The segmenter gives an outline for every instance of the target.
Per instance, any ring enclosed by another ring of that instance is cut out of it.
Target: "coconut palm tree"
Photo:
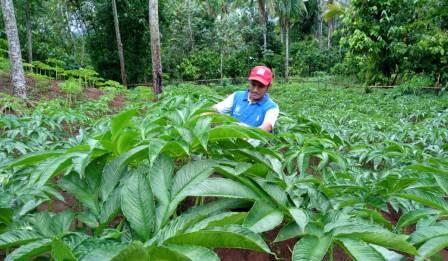
[[[283,42],[285,46],[285,79],[288,79],[289,55],[289,29],[290,25],[295,21],[293,20],[300,18],[304,14],[306,14],[307,10],[303,0],[274,0],[270,3],[272,4],[272,8],[275,12],[275,13],[279,18],[280,25],[282,34]]]

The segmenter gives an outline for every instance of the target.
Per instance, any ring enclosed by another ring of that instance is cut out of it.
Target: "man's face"
[[[249,96],[250,100],[255,101],[261,100],[264,96],[268,90],[269,86],[269,85],[266,86],[259,82],[254,80],[250,80],[249,83],[249,91],[250,95]]]

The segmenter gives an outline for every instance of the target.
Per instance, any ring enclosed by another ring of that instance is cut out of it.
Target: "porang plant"
[[[448,213],[446,199],[446,160],[403,166],[390,161],[396,170],[376,170],[365,165],[363,159],[356,163],[360,154],[353,153],[353,159],[344,155],[351,147],[351,141],[329,131],[316,121],[285,115],[275,136],[260,130],[240,126],[229,116],[213,113],[209,108],[215,98],[175,96],[168,92],[156,103],[148,103],[143,108],[126,110],[115,116],[102,128],[88,136],[83,143],[65,149],[41,151],[4,163],[2,169],[0,246],[7,254],[7,260],[23,260],[38,256],[61,260],[219,260],[214,248],[238,248],[274,254],[261,234],[280,226],[276,241],[294,238],[298,239],[292,251],[292,260],[322,260],[325,256],[332,258],[336,248],[342,248],[347,255],[356,260],[399,260],[412,255],[421,260],[430,257],[448,245],[445,219]],[[64,200],[62,191],[76,199],[76,205],[57,214],[52,205],[54,199]],[[385,217],[388,212],[401,213],[398,222],[394,223]],[[260,140],[260,146],[252,146],[250,139]],[[42,204],[47,206],[47,211],[35,211]],[[416,223],[415,232],[409,229]]]

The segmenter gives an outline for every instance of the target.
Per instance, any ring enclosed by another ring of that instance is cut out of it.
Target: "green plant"
[[[70,106],[72,102],[72,97],[77,95],[81,93],[83,88],[82,89],[81,81],[72,78],[66,81],[65,81],[59,85],[60,89],[64,92],[67,93],[68,105]]]

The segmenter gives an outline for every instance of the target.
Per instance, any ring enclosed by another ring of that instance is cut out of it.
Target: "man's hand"
[[[259,128],[264,130],[268,132],[271,132],[272,130],[272,124],[268,122],[264,122],[263,124],[258,127]]]

